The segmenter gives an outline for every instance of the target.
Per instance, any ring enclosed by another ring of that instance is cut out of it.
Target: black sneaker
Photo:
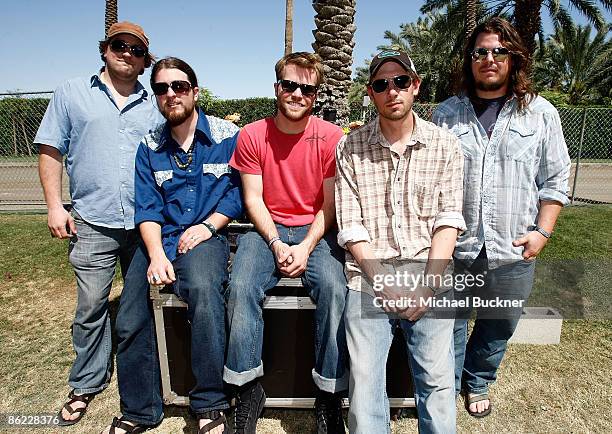
[[[327,392],[319,391],[315,403],[315,408],[317,424],[317,434],[346,434],[342,412],[342,399],[338,394],[334,394]]]
[[[264,390],[259,381],[253,380],[239,388],[236,405],[234,412],[234,429],[236,434],[256,434],[256,430],[257,420],[263,410],[266,399]]]

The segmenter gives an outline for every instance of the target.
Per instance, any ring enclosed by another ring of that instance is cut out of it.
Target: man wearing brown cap
[[[455,413],[452,340],[453,320],[448,311],[443,316],[434,300],[453,301],[442,283],[459,231],[466,229],[462,215],[463,156],[457,138],[429,122],[421,119],[411,110],[421,82],[413,63],[405,52],[390,50],[379,53],[372,61],[367,92],[379,112],[374,120],[349,134],[337,147],[336,206],[339,229],[338,243],[347,250],[345,269],[349,287],[345,311],[347,343],[350,356],[349,409],[349,428],[351,433],[390,433],[389,403],[386,393],[386,363],[394,333],[401,330],[407,346],[414,383],[420,433],[451,433],[455,431]]]
[[[161,120],[146,91],[137,79],[154,60],[148,50],[149,41],[141,26],[122,21],[111,26],[106,39],[100,42],[99,48],[104,65],[98,73],[89,77],[69,80],[56,89],[34,140],[39,146],[39,173],[48,210],[48,226],[52,236],[61,239],[70,239],[69,258],[76,276],[78,300],[72,330],[73,345],[76,355],[69,377],[70,392],[69,399],[58,414],[59,425],[72,425],[82,418],[91,399],[108,386],[111,374],[111,336],[108,298],[118,258],[124,276],[136,247],[137,234],[134,228],[134,161],[138,144]],[[61,195],[63,157],[70,180],[71,212],[64,210]]]

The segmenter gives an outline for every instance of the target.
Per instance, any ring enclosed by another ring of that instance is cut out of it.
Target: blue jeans
[[[92,225],[84,221],[77,213],[73,211],[77,232],[70,240],[68,256],[76,277],[77,285],[77,305],[72,328],[72,340],[76,355],[69,377],[69,384],[76,394],[98,393],[108,386],[111,375],[111,357],[112,347],[109,308],[109,296],[118,258],[124,278],[137,245],[138,236],[136,230],[114,229]]]
[[[225,237],[208,239],[186,253],[179,256],[172,262],[177,280],[173,285],[175,294],[188,304],[187,317],[191,326],[191,367],[196,383],[190,393],[190,407],[197,414],[212,410],[221,410],[229,407],[222,379],[226,337],[225,332],[225,315],[224,294],[227,281],[227,265],[229,257],[229,246]],[[118,383],[123,417],[131,421],[147,425],[154,425],[163,418],[159,364],[156,344],[155,329],[149,297],[149,286],[146,277],[149,262],[145,247],[141,245],[136,252],[126,279],[117,319],[116,329],[118,337],[117,363]]]
[[[228,316],[230,328],[227,357],[224,372],[224,379],[227,383],[239,386],[263,375],[262,353],[263,335],[263,323],[262,308],[266,292],[276,286],[281,277],[273,254],[262,237],[255,230],[239,236],[238,249],[233,261],[228,294]],[[337,244],[335,231],[329,231],[319,242],[309,257],[306,269],[301,278],[303,284],[316,304],[315,317],[315,366],[312,372],[313,380],[319,389],[332,393],[344,390],[348,387],[346,339],[343,316],[347,287],[343,268],[344,252]],[[276,224],[280,239],[289,245],[299,244],[306,236],[309,226],[287,227]]]
[[[453,383],[453,358],[452,337],[453,319],[435,319],[430,311],[416,322],[391,318],[380,309],[374,306],[374,299],[370,293],[348,290],[345,314],[347,341],[350,357],[350,377],[349,396],[350,404],[348,421],[350,433],[390,433],[390,424],[389,403],[386,391],[386,364],[394,333],[399,329],[403,332],[414,381],[419,433],[451,433],[456,431],[456,414]]]
[[[496,374],[505,353],[508,342],[515,330],[522,312],[521,306],[513,308],[476,308],[476,318],[472,332],[468,341],[467,326],[472,308],[458,310],[454,328],[455,366],[455,393],[460,394],[462,387],[466,392],[475,394],[488,392],[488,386],[496,380]],[[484,275],[484,285],[467,285],[463,291],[455,290],[455,298],[480,297],[484,299],[493,299],[528,300],[533,285],[535,266],[535,261],[520,261],[507,264],[494,269],[489,269],[484,247],[482,252],[470,266],[459,260],[455,260],[455,275]]]

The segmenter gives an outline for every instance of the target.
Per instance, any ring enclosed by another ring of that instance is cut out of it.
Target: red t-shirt
[[[323,202],[323,179],[335,176],[335,148],[343,133],[340,127],[312,115],[305,132],[298,134],[285,134],[276,127],[273,118],[266,118],[247,125],[240,131],[235,151],[230,162],[231,166],[243,173],[261,175],[263,184],[263,200],[274,222],[287,226],[300,226],[312,223],[317,212],[321,209]]]

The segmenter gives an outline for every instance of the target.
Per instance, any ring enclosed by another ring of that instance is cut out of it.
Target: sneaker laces
[[[320,396],[317,402],[316,411],[317,422],[318,421],[325,424],[327,428],[331,428],[327,425],[335,426],[339,424],[339,421],[342,417],[342,408],[340,399],[332,395],[333,396]]]

